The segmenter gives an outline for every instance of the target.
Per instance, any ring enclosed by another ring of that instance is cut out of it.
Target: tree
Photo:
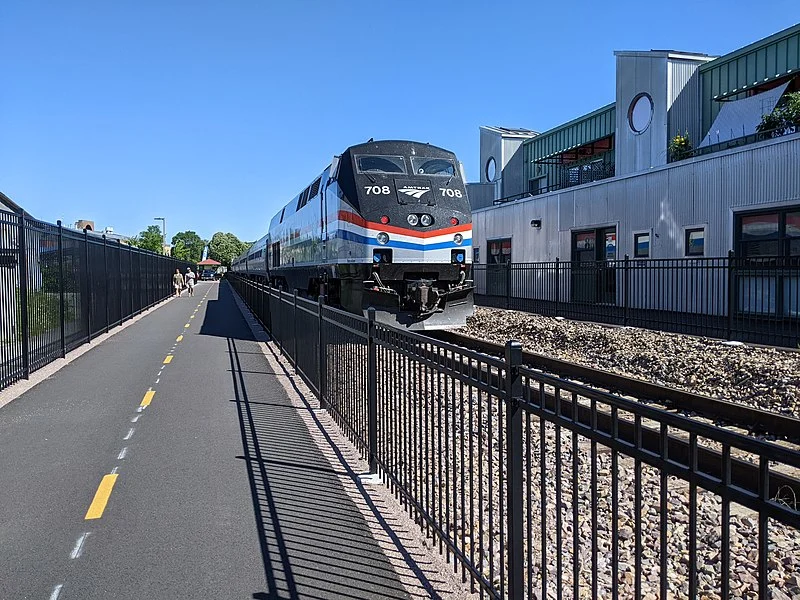
[[[199,262],[202,257],[202,253],[206,243],[195,231],[186,231],[180,232],[173,236],[172,241],[172,256],[179,259],[191,262]]]
[[[149,225],[147,229],[141,232],[135,237],[131,239],[131,244],[140,248],[163,254],[163,244],[162,231],[158,225]]]
[[[220,262],[227,267],[230,267],[232,261],[250,247],[250,244],[240,241],[234,234],[230,233],[217,232],[213,235],[209,244],[209,257]]]

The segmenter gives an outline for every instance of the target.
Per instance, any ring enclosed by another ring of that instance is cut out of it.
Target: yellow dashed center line
[[[190,327],[190,324],[188,323],[183,327],[188,328]]]
[[[164,364],[168,364],[172,362],[173,356],[174,355],[167,355],[164,360],[163,363]]]
[[[195,317],[195,315],[191,315],[190,318],[190,319],[194,319]]]
[[[150,390],[148,391],[147,391],[142,400],[140,405],[141,407],[145,407],[149,406],[155,394],[155,390]]]
[[[119,474],[106,474],[103,478],[97,490],[93,500],[85,516],[85,520],[97,519],[102,517],[105,508]]]
[[[182,341],[183,337],[183,335],[179,335],[176,340],[177,343],[178,341],[178,343]]]

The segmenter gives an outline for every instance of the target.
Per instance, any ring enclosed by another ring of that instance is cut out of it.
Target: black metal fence
[[[483,355],[360,317],[231,274],[227,277],[320,400],[369,461],[371,473],[379,473],[418,522],[483,598],[713,597],[789,597],[800,593],[800,479],[800,451],[738,434],[524,367],[519,344],[508,342],[504,359]]]
[[[170,296],[172,292],[171,274],[187,263],[108,240],[104,236],[68,229],[33,219],[26,215],[0,211],[0,324],[0,390],[28,375],[136,314]]]
[[[767,344],[794,347],[800,345],[800,257],[747,259],[730,256],[725,258],[631,259],[627,256],[622,260],[614,261],[515,263],[495,265],[473,264],[477,301],[484,305],[532,312],[547,316],[556,316]]]

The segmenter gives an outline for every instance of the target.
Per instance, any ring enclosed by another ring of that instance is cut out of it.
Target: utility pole
[[[164,249],[166,245],[166,231],[165,218],[161,217],[157,217],[153,219],[156,221],[161,221],[162,225],[162,253],[164,253]]]

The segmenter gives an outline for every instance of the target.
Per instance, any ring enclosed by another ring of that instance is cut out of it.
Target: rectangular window
[[[377,155],[369,156],[363,155],[357,157],[357,169],[359,173],[395,173],[406,174],[405,159],[401,156],[386,156]]]
[[[473,249],[473,262],[477,264],[480,263],[480,248],[476,247],[474,248]]]
[[[487,264],[504,264],[510,262],[511,258],[511,239],[502,239],[500,240],[496,240],[488,241],[487,246]]]
[[[411,161],[414,175],[428,175],[454,177],[457,171],[454,164],[451,160],[443,158],[429,158],[412,156]]]
[[[640,233],[638,234],[634,234],[634,258],[650,258],[650,233]]]
[[[692,229],[687,229],[685,233],[685,256],[704,256],[705,234],[704,228],[694,228]]]
[[[776,257],[792,257],[800,255],[800,211],[795,207],[787,209],[755,214],[745,214],[738,216],[735,231],[737,256],[754,259],[759,262],[770,261]]]
[[[595,231],[589,232],[583,232],[575,234],[575,248],[579,250],[594,250],[595,246]]]
[[[786,224],[785,228],[788,248],[787,247],[788,255],[793,257],[800,256],[800,211],[788,212],[786,215]]]
[[[605,252],[604,254],[605,260],[612,260],[616,259],[616,234],[615,230],[610,231],[605,231]]]

